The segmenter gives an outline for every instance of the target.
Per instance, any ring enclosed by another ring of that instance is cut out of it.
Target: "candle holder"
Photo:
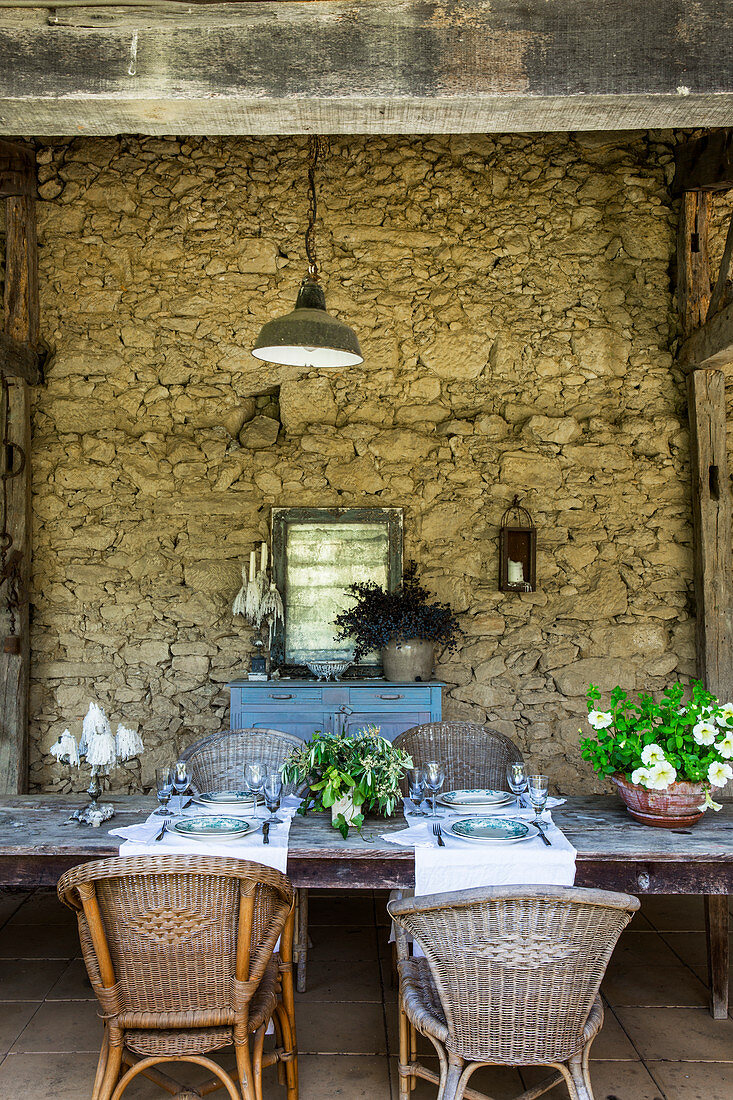
[[[103,709],[92,701],[82,726],[82,734],[79,743],[67,728],[49,751],[60,761],[79,769],[83,758],[91,768],[91,777],[87,793],[90,799],[90,804],[73,812],[68,820],[97,827],[116,814],[112,803],[100,804],[99,799],[103,791],[103,776],[108,774],[115,765],[138,756],[144,749],[142,740],[138,733],[119,724],[116,735],[112,734],[110,723]]]
[[[521,505],[519,496],[515,495],[510,506],[505,511],[501,521],[499,543],[499,590],[507,592],[532,592],[536,590],[536,528],[530,512]]]
[[[274,582],[268,579],[267,554],[266,543],[261,544],[260,570],[256,572],[256,552],[252,551],[250,555],[249,578],[245,567],[242,568],[242,586],[234,601],[232,610],[234,615],[241,614],[255,629],[257,633],[253,641],[255,653],[251,660],[250,679],[269,679],[271,668],[271,651],[274,623],[284,620],[284,611],[282,598]]]

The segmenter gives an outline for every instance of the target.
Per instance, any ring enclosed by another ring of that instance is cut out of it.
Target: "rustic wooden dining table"
[[[669,830],[637,825],[615,798],[602,796],[568,797],[565,804],[553,810],[553,818],[577,850],[576,884],[637,894],[688,894],[704,896],[712,1013],[717,1020],[727,1017],[729,970],[729,894],[733,894],[733,801],[726,802],[719,814],[709,813],[694,827]],[[152,810],[151,796],[115,796],[116,818],[97,829],[66,822],[71,810],[84,803],[84,799],[43,794],[0,798],[0,886],[54,886],[62,871],[81,862],[116,855],[121,841],[107,831],[140,820]],[[403,818],[367,820],[360,835],[354,832],[344,841],[324,814],[294,817],[290,833],[287,872],[296,888],[382,889],[414,885],[414,851],[385,842],[380,836],[405,827]]]

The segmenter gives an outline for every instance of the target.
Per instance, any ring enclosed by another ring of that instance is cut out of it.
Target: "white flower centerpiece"
[[[107,775],[116,764],[133,758],[143,751],[143,742],[138,732],[119,724],[114,735],[104,710],[92,701],[88,712],[83,721],[81,738],[78,742],[69,729],[65,730],[50,751],[57,759],[79,769],[83,758],[91,768],[91,778],[87,793],[91,800],[89,806],[75,810],[70,819],[96,827],[113,816],[115,812],[112,804],[99,804],[98,800],[103,790],[100,776]]]
[[[642,692],[634,701],[618,686],[611,692],[611,710],[599,710],[601,692],[591,684],[587,694],[589,724],[596,734],[581,741],[582,754],[600,775],[611,777],[633,816],[644,823],[670,827],[695,823],[708,808],[719,810],[721,805],[712,799],[711,789],[724,787],[733,777],[733,703],[722,704],[696,680],[689,690],[680,682],[666,689],[659,701]]]

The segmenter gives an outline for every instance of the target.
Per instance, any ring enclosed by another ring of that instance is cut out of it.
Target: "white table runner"
[[[271,867],[285,873],[287,865],[289,834],[292,818],[303,800],[293,796],[284,799],[277,815],[282,819],[282,824],[269,827],[269,844],[264,845],[260,821],[253,821],[251,808],[247,811],[240,807],[210,807],[193,803],[184,810],[181,816],[185,818],[208,815],[246,818],[255,827],[253,832],[244,837],[229,841],[221,840],[198,841],[177,833],[169,826],[160,842],[153,839],[161,829],[163,817],[152,814],[142,823],[108,831],[113,836],[121,837],[120,855],[205,854],[237,859],[245,859]],[[266,810],[260,806],[259,813],[264,820]],[[175,799],[172,805],[175,811]]]
[[[542,816],[551,846],[546,846],[539,836],[529,841],[504,845],[463,841],[450,834],[450,823],[468,815],[464,813],[445,813],[439,821],[445,846],[441,848],[432,832],[433,820],[408,815],[408,828],[400,832],[383,835],[386,841],[402,846],[415,848],[415,896],[487,886],[524,885],[572,885],[575,880],[577,851],[554,824],[548,810]],[[530,821],[536,816],[531,810],[513,808],[492,814]],[[560,804],[562,800],[553,800],[553,805]]]

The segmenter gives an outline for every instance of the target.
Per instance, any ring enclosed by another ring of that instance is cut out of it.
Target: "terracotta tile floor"
[[[716,1022],[708,1015],[703,911],[701,899],[650,898],[614,953],[604,987],[607,1006],[606,1023],[595,1045],[592,1072],[596,1100],[729,1100],[733,1095],[733,1011],[729,1020]],[[302,1100],[396,1100],[396,1019],[383,895],[311,895],[311,951],[308,992],[297,998]],[[101,1029],[78,949],[74,920],[49,892],[23,893],[0,891],[0,1098],[16,1096],[26,1100],[86,1100],[90,1096]],[[496,1100],[507,1100],[538,1079],[535,1072],[499,1071],[483,1071],[473,1080]],[[128,1100],[150,1100],[167,1095],[142,1080],[127,1091]],[[266,1082],[265,1100],[285,1096],[272,1075]],[[437,1090],[422,1081],[413,1094],[415,1100],[435,1097]],[[195,1085],[196,1073],[181,1067],[179,1077]],[[567,1096],[555,1089],[549,1100]]]

